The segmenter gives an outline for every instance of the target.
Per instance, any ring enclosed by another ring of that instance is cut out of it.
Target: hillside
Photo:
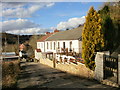
[[[2,36],[2,52],[6,52],[4,51],[9,52],[14,52],[18,53],[18,35],[6,33],[0,33],[0,36]],[[44,35],[19,35],[19,44],[24,43],[26,43],[26,41],[29,45],[30,43],[30,45],[33,49],[33,51],[36,47],[36,43],[37,39],[39,39]],[[6,40],[6,44],[5,42]]]
[[[2,34],[2,46],[6,45],[5,44],[5,37],[6,39],[7,44],[17,44],[18,42],[18,35],[6,33],[1,33],[0,34]],[[24,42],[29,40],[32,35],[19,35],[19,43],[24,43]]]

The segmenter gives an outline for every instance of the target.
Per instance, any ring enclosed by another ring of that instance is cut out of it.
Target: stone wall
[[[89,78],[94,78],[94,71],[92,71],[89,69],[83,64],[77,64],[79,65],[74,64],[70,63],[72,64],[65,63],[67,64],[59,64],[61,63],[57,64],[56,62],[54,66],[54,62],[48,59],[40,59],[40,63],[43,64],[47,65],[53,68],[54,68],[55,65],[55,68],[60,70],[63,71],[64,71],[71,74],[78,76]]]
[[[47,59],[42,59],[41,57],[40,62],[42,64],[47,65],[51,67],[53,67],[53,61],[50,60],[46,58]]]
[[[94,78],[94,71],[92,71],[89,69],[83,64],[77,64],[79,65],[71,64],[57,64],[56,67],[58,69],[69,73],[74,75],[88,78]]]

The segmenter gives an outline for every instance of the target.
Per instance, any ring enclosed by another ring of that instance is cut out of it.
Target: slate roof
[[[82,30],[83,26],[80,26],[80,27],[70,30],[69,30],[58,32],[54,34],[45,40],[47,41],[51,41],[64,40],[76,40],[80,39],[81,41],[82,34]]]

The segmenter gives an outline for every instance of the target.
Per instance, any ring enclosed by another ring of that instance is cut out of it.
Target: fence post
[[[118,54],[118,85],[120,85],[120,54]]]
[[[53,67],[56,68],[56,64],[55,53],[53,53]]]

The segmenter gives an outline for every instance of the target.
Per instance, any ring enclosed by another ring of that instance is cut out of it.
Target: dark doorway
[[[63,47],[65,50],[65,42],[63,42]]]

